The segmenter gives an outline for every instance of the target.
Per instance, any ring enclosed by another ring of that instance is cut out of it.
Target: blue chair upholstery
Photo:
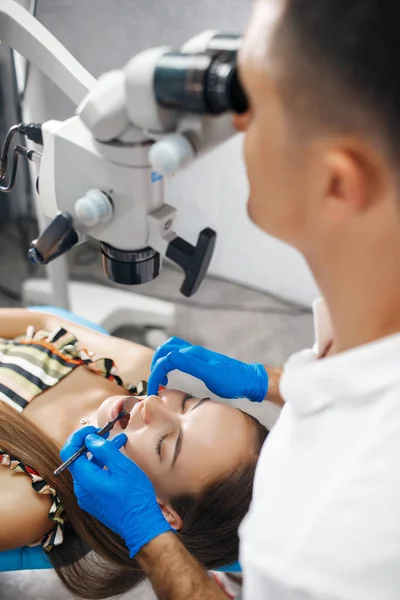
[[[241,563],[237,562],[233,564],[228,566],[217,569],[215,570],[226,573],[231,573],[240,574],[242,573],[242,569],[240,564]]]
[[[25,547],[11,550],[0,553],[0,572],[10,571],[51,569],[52,567],[45,552],[43,551],[41,546],[31,548]]]

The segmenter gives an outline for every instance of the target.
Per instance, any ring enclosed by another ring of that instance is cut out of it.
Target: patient
[[[79,508],[74,496],[71,476],[67,471],[57,479],[52,472],[60,464],[59,450],[71,432],[87,424],[102,426],[119,412],[126,396],[142,394],[149,372],[152,354],[149,349],[127,341],[103,335],[53,316],[19,309],[0,309],[0,466],[0,497],[2,508],[0,515],[0,551],[27,545],[42,544],[62,581],[72,593],[83,598],[105,598],[128,591],[145,578],[135,561],[131,560],[122,540]],[[125,431],[128,441],[123,451],[145,471],[153,483],[161,509],[189,551],[209,570],[235,562],[238,557],[238,527],[250,504],[256,461],[268,432],[257,420],[235,408],[175,390],[160,390],[159,396],[144,397],[135,405],[130,417],[115,425],[112,435]]]

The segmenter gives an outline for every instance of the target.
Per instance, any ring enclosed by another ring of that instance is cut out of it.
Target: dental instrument
[[[96,434],[102,437],[112,430],[115,424],[119,421],[125,417],[129,417],[130,413],[137,400],[136,398],[132,397],[133,398],[128,398],[123,402],[123,407],[116,417],[105,424]],[[89,451],[84,444],[81,448],[66,461],[59,466],[54,472],[54,475],[58,477],[60,475],[78,458]]]

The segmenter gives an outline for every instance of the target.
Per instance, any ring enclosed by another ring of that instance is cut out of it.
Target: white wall
[[[214,274],[285,298],[308,306],[318,294],[317,288],[302,256],[286,245],[267,235],[252,224],[247,215],[248,186],[242,159],[242,137],[238,135],[222,147],[189,168],[170,182],[167,196],[170,203],[178,208],[177,230],[185,234],[194,243],[200,230],[204,227],[210,226],[218,232],[217,245],[210,272]]]
[[[178,221],[180,232],[194,242],[200,229],[207,226],[215,228],[219,235],[211,273],[308,305],[317,294],[316,286],[302,258],[293,250],[258,231],[250,222],[246,214],[247,183],[241,158],[241,141],[240,136],[197,163],[170,183],[168,194],[169,201],[180,209]],[[97,76],[104,71],[121,66],[138,51],[150,46],[168,44],[178,47],[195,34],[206,29],[219,29],[227,31],[243,31],[252,3],[248,0],[170,0],[84,0],[38,0],[38,16],[45,24],[91,73]],[[46,89],[50,118],[66,118],[74,109],[51,84]]]

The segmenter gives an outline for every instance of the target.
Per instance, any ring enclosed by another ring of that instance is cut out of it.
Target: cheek
[[[260,166],[262,159],[263,150],[259,133],[255,124],[253,123],[247,128],[244,139],[244,157],[248,174],[250,186],[253,187],[257,186],[260,176]]]
[[[125,446],[125,452],[129,458],[130,458],[144,471],[149,475],[153,472],[156,466],[156,461],[158,461],[158,457],[156,454],[154,446],[149,438],[145,429],[140,432],[128,433],[128,440]]]
[[[265,220],[278,194],[277,170],[277,150],[274,150],[272,140],[267,138],[263,133],[264,129],[254,121],[246,132],[244,146],[244,153],[249,183],[250,193],[248,204],[248,212],[252,221],[263,228],[265,228]]]
[[[174,481],[172,477],[165,473],[155,450],[155,445],[154,441],[150,439],[148,435],[138,435],[136,433],[128,436],[128,441],[124,449],[124,453],[140,467],[144,471],[151,481],[154,487],[157,496],[161,501],[166,502],[174,491]]]
[[[163,482],[163,466],[155,449],[156,440],[150,435],[150,430],[146,428],[139,431],[128,433],[128,441],[124,448],[125,454],[139,466],[149,477],[158,492],[159,485]]]
[[[293,232],[294,225],[299,226],[303,218],[303,207],[300,201],[302,194],[302,188],[304,184],[302,169],[299,164],[303,161],[301,155],[293,156],[293,151],[289,146],[282,133],[275,127],[253,123],[248,130],[246,136],[244,150],[250,189],[250,194],[248,202],[248,213],[251,220],[263,230],[290,243],[294,241]]]

